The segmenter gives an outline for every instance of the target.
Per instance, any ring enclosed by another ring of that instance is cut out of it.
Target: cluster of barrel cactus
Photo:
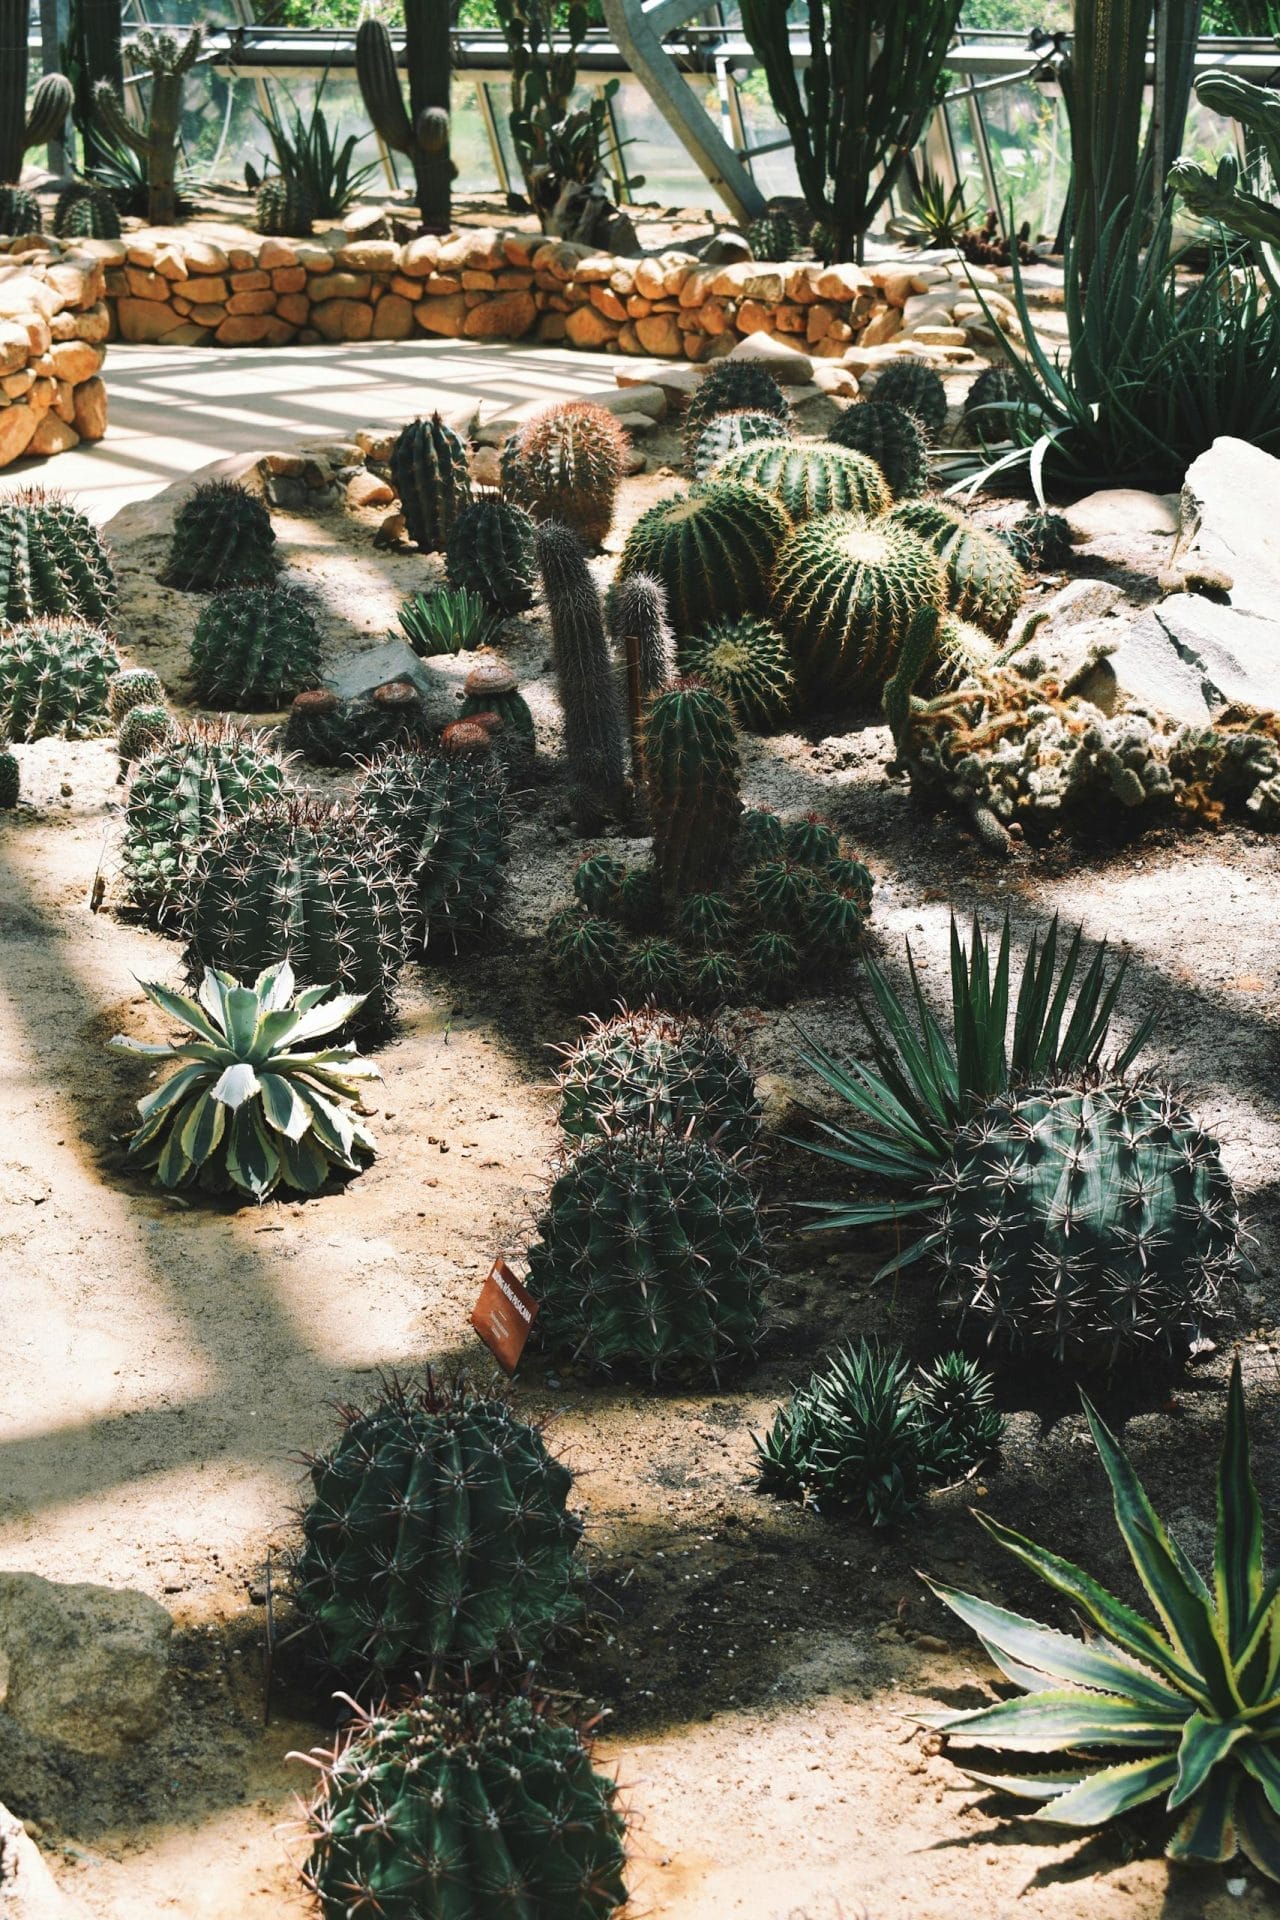
[[[691,632],[710,620],[738,617],[766,606],[775,559],[792,525],[783,504],[754,485],[714,478],[659,502],[639,517],[627,537],[618,568],[621,578],[637,572],[656,577],[665,591],[670,616],[678,632]]]
[[[224,821],[284,792],[285,770],[259,738],[225,723],[206,725],[197,723],[139,755],[127,790],[122,857],[126,888],[132,906],[160,925],[177,915],[184,901],[187,878],[196,853]],[[129,717],[153,711],[140,706]]]
[[[275,534],[265,502],[235,482],[217,479],[199,484],[182,504],[175,517],[168,558],[161,579],[164,584],[187,591],[215,592],[234,587],[259,585],[272,580],[276,571]]]
[[[318,681],[321,665],[321,640],[315,618],[307,604],[289,588],[248,586],[217,594],[199,613],[191,645],[191,674],[197,697],[204,706],[249,711],[275,710]]]
[[[878,464],[868,456],[830,441],[803,443],[789,439],[754,442],[725,457],[712,471],[712,480],[752,483],[776,498],[795,522],[838,511],[849,511],[872,517],[889,508],[891,493]]]
[[[102,631],[76,618],[37,618],[26,624],[0,625],[0,739],[32,741],[51,735],[90,736],[107,731],[109,687],[119,665],[113,642]]]
[[[358,788],[357,807],[364,820],[393,848],[396,865],[408,884],[415,941],[434,958],[442,943],[452,952],[479,936],[496,910],[508,848],[508,827],[505,782],[500,764],[489,754],[422,753],[403,748],[386,754],[370,766]]]
[[[112,631],[117,597],[114,569],[107,548],[91,522],[61,494],[39,488],[23,488],[0,498],[0,623],[22,623],[47,616],[81,620]]]
[[[703,378],[686,409],[683,422],[683,443],[686,468],[692,471],[703,431],[712,420],[723,413],[745,411],[770,415],[779,422],[779,433],[784,434],[790,430],[791,410],[779,384],[765,367],[731,359],[716,362]]]
[[[827,437],[833,444],[854,450],[876,462],[894,499],[912,498],[924,492],[928,478],[928,448],[918,417],[889,401],[873,400],[847,407],[830,429]]]
[[[1026,578],[1015,556],[1000,539],[971,523],[963,514],[936,501],[910,500],[896,506],[888,517],[890,524],[902,528],[940,558],[946,571],[949,610],[999,638],[1006,636],[1026,590]]]

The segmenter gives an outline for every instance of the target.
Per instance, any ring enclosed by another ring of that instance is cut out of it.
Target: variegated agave
[[[949,1587],[929,1583],[946,1605],[975,1630],[997,1667],[1030,1697],[929,1720],[952,1744],[1004,1753],[1062,1756],[1052,1773],[994,1773],[965,1766],[973,1779],[1003,1792],[1042,1803],[1037,1816],[1056,1825],[1091,1828],[1144,1803],[1161,1800],[1181,1818],[1166,1850],[1171,1858],[1224,1862],[1241,1852],[1267,1877],[1280,1881],[1280,1570],[1264,1571],[1262,1509],[1252,1473],[1239,1361],[1232,1369],[1224,1440],[1217,1479],[1217,1521],[1212,1581],[1207,1582],[1160,1523],[1124,1451],[1085,1399],[1085,1410],[1112,1490],[1117,1524],[1160,1626],[1121,1602],[1080,1569],[994,1521],[977,1516],[992,1537],[1065,1598],[1084,1619],[1086,1637],[1081,1641]]]
[[[357,1173],[376,1151],[371,1135],[343,1104],[359,1099],[361,1082],[381,1077],[376,1064],[356,1054],[354,1043],[313,1050],[310,1044],[342,1027],[361,1006],[363,995],[329,995],[329,986],[313,986],[294,997],[295,977],[287,960],[263,971],[251,987],[240,985],[230,973],[206,969],[195,999],[153,983],[141,983],[150,1001],[191,1031],[192,1038],[156,1045],[117,1034],[110,1044],[125,1051],[183,1062],[176,1074],[138,1104],[143,1123],[130,1142],[129,1155],[154,1168],[158,1182],[171,1189],[197,1184],[214,1192],[240,1191],[262,1202],[280,1185],[306,1193],[316,1192],[334,1168]]]

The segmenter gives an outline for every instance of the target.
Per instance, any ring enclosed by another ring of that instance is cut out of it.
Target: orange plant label
[[[498,1256],[485,1280],[469,1321],[507,1375],[513,1374],[520,1360],[531,1328],[538,1311],[538,1305],[504,1260]]]

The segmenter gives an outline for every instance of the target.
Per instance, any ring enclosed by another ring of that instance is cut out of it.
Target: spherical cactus
[[[496,909],[509,848],[505,780],[500,765],[490,755],[426,755],[403,750],[387,754],[369,768],[356,793],[358,811],[394,845],[399,867],[411,884],[421,945],[434,957],[439,946],[454,951],[480,934]]]
[[[945,570],[928,548],[891,517],[873,525],[851,514],[834,514],[801,524],[782,545],[773,576],[773,607],[807,698],[847,698],[877,694],[893,668],[914,616],[926,607],[947,608],[948,592]]]
[[[760,441],[775,441],[785,438],[788,430],[786,424],[773,413],[742,409],[715,414],[702,428],[692,452],[690,470],[696,479],[705,480],[721,460],[747,446]]]
[[[640,1368],[655,1378],[678,1367],[715,1379],[721,1365],[752,1354],[760,1332],[768,1265],[756,1198],[745,1172],[704,1141],[636,1127],[580,1148],[553,1184],[536,1243],[529,1249],[529,1290],[540,1304],[535,1334],[551,1354],[571,1355],[595,1369]]]
[[[622,998],[631,1004],[643,1007],[680,1007],[686,1003],[689,987],[685,954],[673,941],[661,935],[651,934],[635,939],[625,950],[619,977]]]
[[[682,944],[696,953],[722,950],[731,945],[736,925],[736,915],[733,903],[724,892],[700,892],[690,894],[680,901],[673,919],[673,930]]]
[[[533,606],[536,571],[533,521],[523,509],[502,500],[485,498],[461,509],[448,535],[445,564],[451,585],[477,591],[497,613],[508,616]]]
[[[622,924],[634,932],[648,932],[654,930],[662,918],[663,904],[661,885],[656,865],[651,862],[625,868],[618,885],[615,912]]]
[[[765,733],[775,730],[789,715],[796,692],[787,647],[776,627],[769,621],[748,615],[736,621],[715,622],[679,645],[680,671],[705,682],[726,701],[739,725],[752,732]]]
[[[1068,567],[1072,556],[1072,538],[1070,525],[1065,517],[1050,510],[1028,509],[1012,527],[999,535],[1022,567],[1027,571],[1042,570],[1058,572]]]
[[[580,906],[559,911],[549,922],[546,935],[548,955],[554,975],[564,996],[575,1006],[607,1005],[618,998],[627,945],[624,933],[613,921]]]
[[[0,746],[0,811],[14,810],[18,806],[20,795],[20,766],[16,756]]]
[[[466,449],[459,435],[435,412],[428,421],[418,419],[402,428],[392,447],[390,457],[391,479],[399,496],[409,536],[422,551],[445,550],[458,516],[471,504],[472,494]],[[474,585],[471,580],[454,584]]]
[[[85,737],[104,733],[108,726],[108,687],[120,664],[112,643],[104,633],[76,619],[51,618],[20,625],[0,626],[0,738],[26,742],[49,736]]]
[[[495,1920],[607,1920],[626,1904],[624,1822],[615,1805],[616,1784],[592,1770],[590,1749],[575,1728],[553,1724],[526,1696],[499,1702],[474,1694],[457,1697],[429,1695],[357,1720],[346,1743],[324,1757],[320,1790],[310,1813],[311,1846],[304,1877],[317,1897],[322,1920],[347,1920],[358,1911],[393,1920]]]
[[[145,704],[130,708],[119,725],[117,732],[117,750],[121,780],[135,763],[175,740],[178,733],[178,724],[165,706]]]
[[[120,216],[110,192],[99,184],[91,182],[78,182],[67,186],[59,194],[52,222],[53,232],[60,238],[88,238],[100,240],[120,239],[121,235]]]
[[[801,243],[796,223],[787,212],[774,210],[759,216],[748,224],[745,236],[753,257],[758,261],[789,263],[797,258]]]
[[[643,572],[658,577],[666,592],[670,616],[679,637],[721,617],[735,618],[767,604],[769,577],[779,548],[790,530],[790,519],[779,502],[756,487],[738,483],[712,482],[669,497],[646,511],[635,523],[625,544],[618,568],[622,576]]]
[[[321,640],[314,616],[304,601],[286,587],[246,587],[219,594],[207,603],[197,621],[191,645],[191,674],[197,698],[203,706],[251,711],[276,710],[317,681],[321,670]]]
[[[279,761],[266,751],[259,738],[226,725],[210,727],[198,724],[141,754],[126,797],[122,864],[131,905],[157,924],[173,919],[185,895],[186,880],[196,852],[223,823],[284,792],[285,772]],[[136,708],[130,720],[151,710]]]
[[[740,909],[751,922],[770,930],[798,936],[807,916],[816,884],[812,870],[803,863],[784,858],[763,861],[745,871],[740,880],[737,897]]]
[[[209,965],[247,979],[287,957],[300,985],[324,985],[367,997],[358,1019],[363,1031],[383,1030],[391,1020],[395,982],[407,958],[410,922],[407,889],[396,867],[396,849],[372,831],[362,807],[311,798],[268,800],[220,823],[196,854],[184,886],[182,925],[188,944],[188,965],[194,979]]]
[[[107,701],[109,717],[117,726],[123,721],[127,713],[137,706],[164,706],[167,693],[160,678],[151,668],[124,668],[112,676],[108,689]]]
[[[257,191],[255,205],[257,229],[263,236],[308,237],[312,233],[315,217],[315,203],[307,184],[299,178],[275,175],[263,180]]]
[[[269,582],[276,572],[275,536],[267,506],[235,481],[216,480],[199,484],[180,507],[175,518],[168,560],[161,583],[187,591],[211,591]]]
[[[800,977],[801,963],[799,946],[789,933],[763,928],[747,940],[742,951],[742,970],[748,989],[762,1004],[784,1003],[795,992]]]
[[[352,765],[395,746],[421,745],[429,731],[423,700],[410,681],[389,681],[354,699],[343,699],[327,688],[312,688],[299,693],[290,705],[285,732],[285,747],[318,766]]]
[[[834,444],[856,451],[876,461],[895,500],[921,495],[928,482],[928,448],[917,416],[886,402],[870,401],[847,407],[829,431],[828,438]]]
[[[799,443],[789,439],[754,443],[725,458],[711,477],[718,482],[746,482],[757,486],[780,501],[794,522],[837,511],[853,511],[871,519],[889,507],[892,495],[877,464],[866,456],[827,442]]]
[[[581,904],[591,912],[608,916],[616,911],[620,888],[626,870],[623,862],[611,854],[602,853],[590,856],[580,863],[574,874],[573,887],[575,896]]]
[[[749,362],[726,359],[715,363],[705,375],[686,409],[683,425],[684,460],[687,468],[692,468],[694,453],[703,430],[709,421],[718,413],[746,410],[770,414],[778,420],[785,431],[790,428],[791,412],[780,385],[764,367]]]
[[[0,497],[0,625],[21,623],[47,615],[77,619],[112,630],[116,603],[116,584],[110,556],[95,528],[63,495],[38,488],[25,488]]]
[[[581,1612],[573,1559],[583,1530],[566,1506],[574,1475],[548,1452],[540,1430],[516,1418],[504,1399],[470,1392],[461,1380],[450,1391],[429,1378],[421,1389],[392,1381],[370,1409],[343,1408],[343,1430],[332,1449],[307,1461],[314,1495],[301,1523],[305,1543],[294,1565],[293,1597],[333,1669],[352,1682],[377,1685],[444,1668],[500,1666],[539,1654],[553,1634]]]
[[[983,369],[968,388],[962,407],[961,428],[964,439],[974,443],[1007,441],[1012,438],[1023,387],[1018,374],[1010,364],[1002,362]]]
[[[972,525],[962,514],[935,501],[908,501],[895,508],[888,518],[938,554],[947,572],[951,610],[962,619],[970,621],[999,639],[1007,635],[1026,589],[1026,576],[1006,546],[994,535]]]
[[[1111,1368],[1121,1358],[1145,1365],[1153,1353],[1183,1355],[1213,1311],[1238,1268],[1238,1222],[1234,1195],[1216,1146],[1170,1093],[1155,1086],[1104,1081],[1098,1084],[1014,1088],[980,1108],[956,1136],[951,1159],[932,1188],[938,1205],[933,1224],[946,1303],[994,1346]]]
[[[740,817],[735,851],[740,864],[747,866],[784,855],[786,846],[786,830],[780,815],[767,809],[751,808],[745,810]]]
[[[481,660],[467,675],[464,681],[464,697],[459,717],[465,719],[486,712],[496,713],[502,724],[500,745],[507,758],[516,760],[532,758],[536,745],[534,723],[528,706],[520,692],[516,675],[506,663],[495,658]]]
[[[745,990],[742,972],[736,956],[724,950],[712,949],[691,954],[686,961],[688,1004],[696,1010],[712,1013],[726,1006],[739,1003],[744,997]]]
[[[941,434],[947,419],[947,400],[942,380],[934,370],[915,360],[900,359],[892,362],[878,374],[872,395],[877,404],[891,404],[915,416],[920,422],[926,434],[935,439]]]
[[[610,410],[589,401],[572,401],[550,408],[526,423],[519,433],[513,474],[503,476],[504,496],[515,499],[537,520],[554,520],[570,527],[589,547],[599,548],[609,534],[619,482],[624,471],[630,443],[626,432]]]
[[[0,184],[0,235],[13,238],[40,233],[42,224],[41,211],[35,195],[14,184]]]
[[[654,825],[654,858],[663,894],[670,902],[715,883],[727,866],[741,810],[739,742],[730,709],[718,693],[698,681],[681,681],[654,699],[645,715],[644,756],[648,794]]]
[[[658,1011],[626,1011],[608,1020],[592,1019],[582,1040],[561,1052],[559,1125],[569,1141],[611,1134],[638,1123],[711,1142],[730,1156],[754,1145],[760,1126],[760,1109],[750,1071],[716,1026]]]

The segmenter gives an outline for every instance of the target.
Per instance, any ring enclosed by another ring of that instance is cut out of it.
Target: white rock
[[[728,360],[749,362],[764,365],[782,385],[799,386],[811,384],[813,379],[813,363],[809,355],[765,334],[755,332],[739,342],[727,356]]]
[[[0,1804],[0,1913],[4,1920],[77,1920],[84,1912],[78,1902],[73,1902],[58,1888],[42,1856],[20,1821]]]
[[[1225,571],[1232,578],[1231,608],[1274,620],[1280,612],[1280,460],[1251,444],[1223,436],[1188,468],[1180,504],[1182,540],[1177,554],[1180,565],[1192,558]]]
[[[1063,510],[1074,540],[1078,542],[1160,534],[1172,535],[1178,528],[1178,505],[1176,496],[1155,494],[1127,487],[1095,491]]]

